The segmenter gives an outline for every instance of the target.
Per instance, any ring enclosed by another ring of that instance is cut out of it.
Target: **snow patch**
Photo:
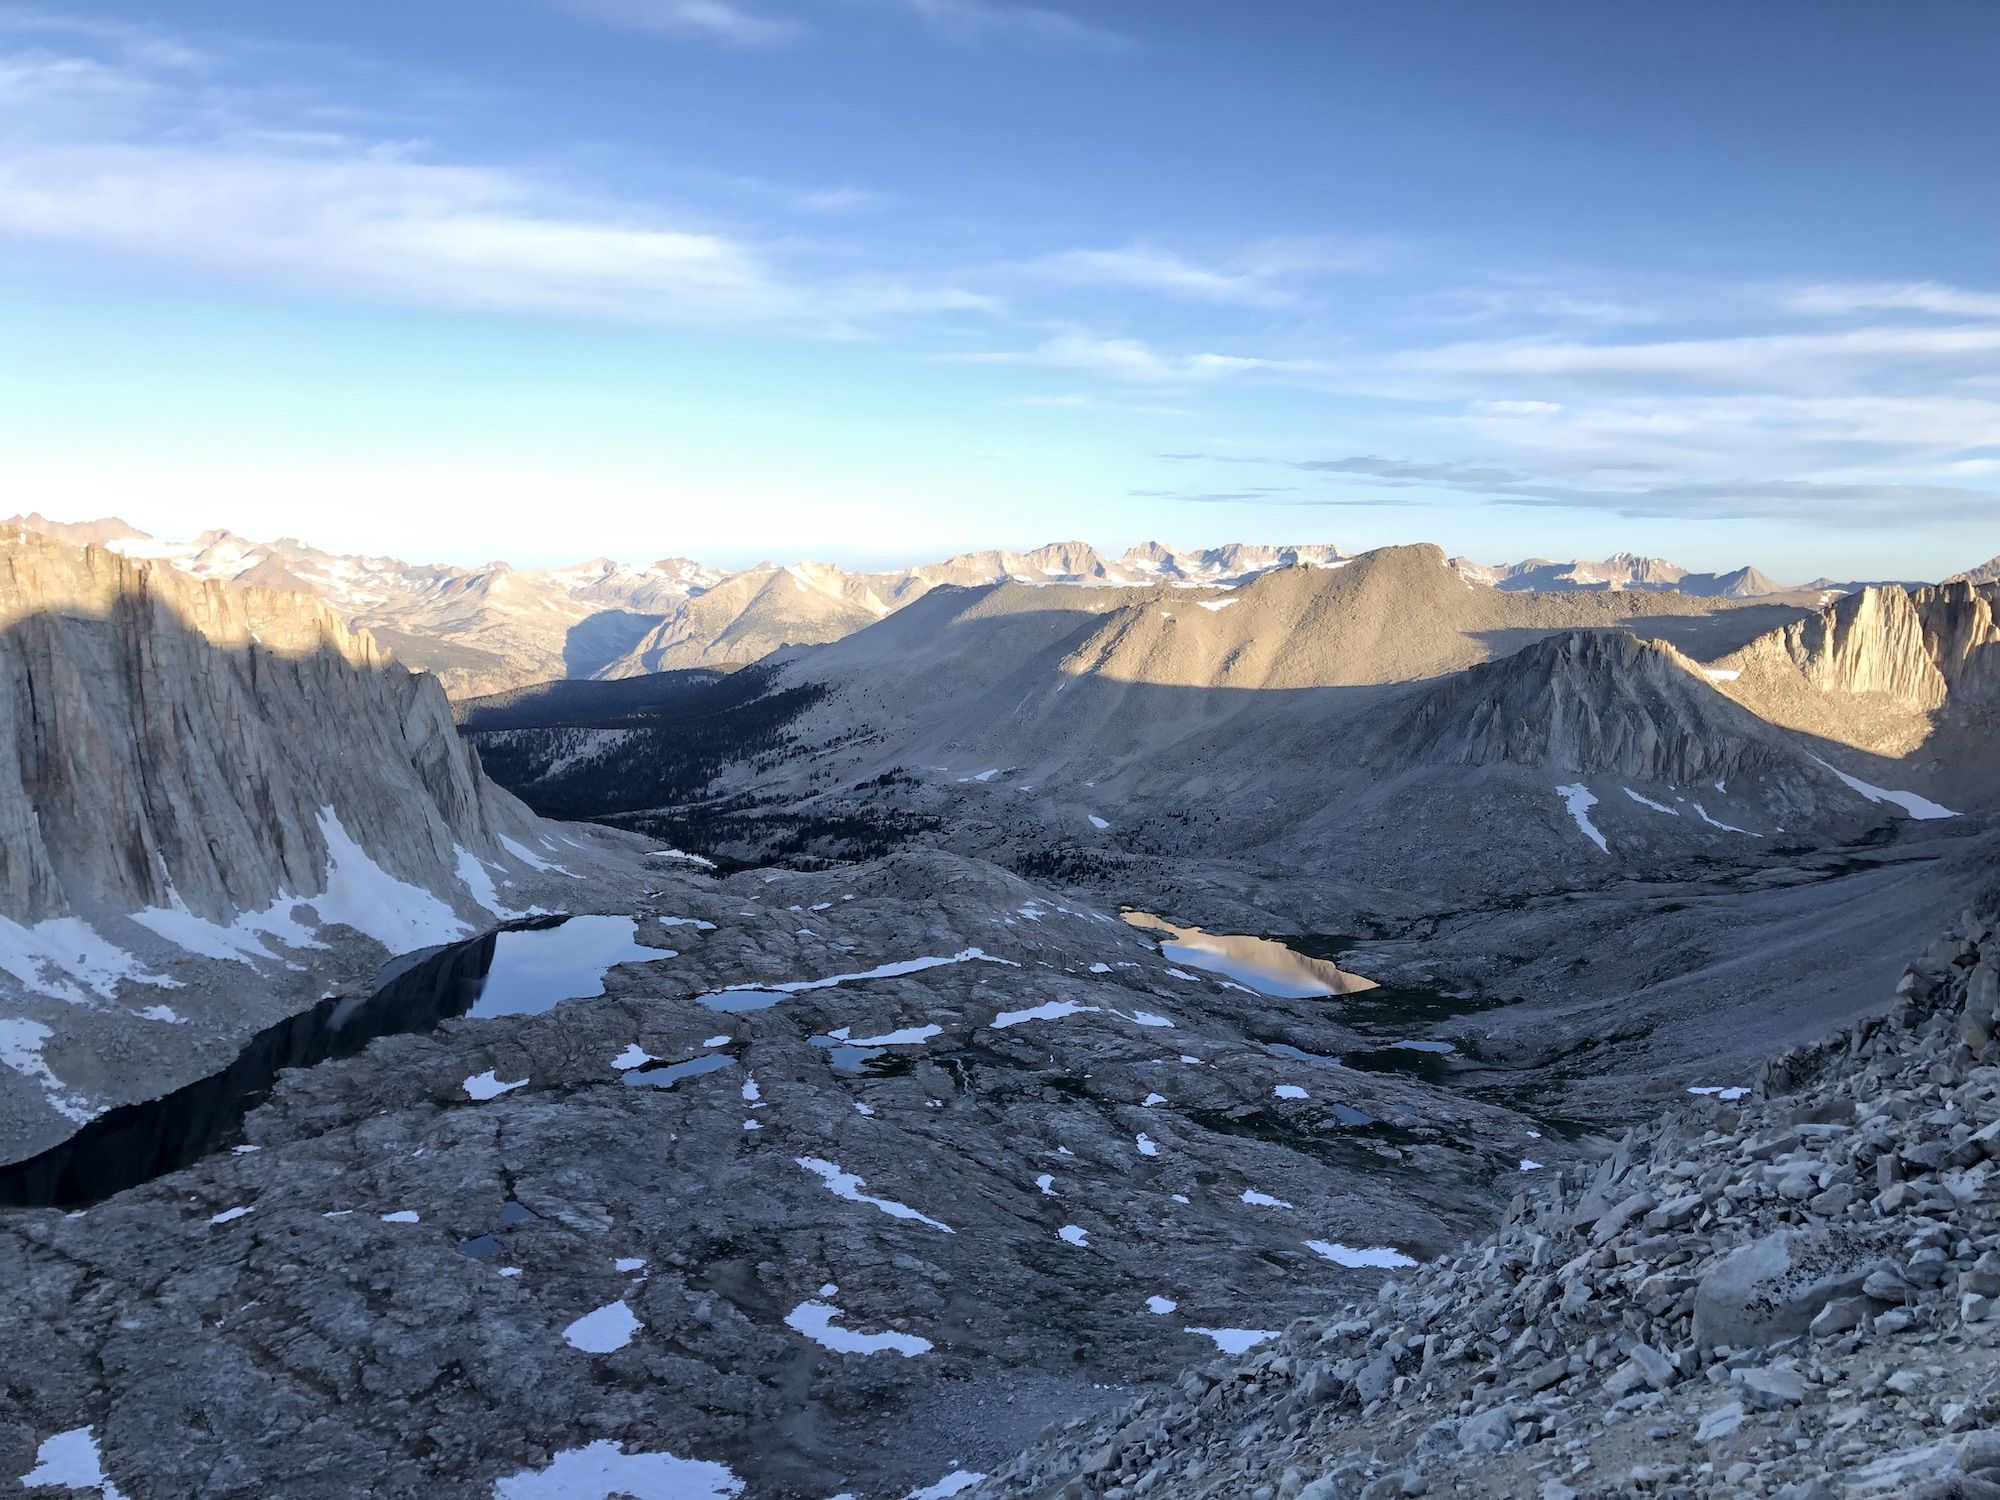
[[[468,1077],[463,1082],[463,1087],[468,1096],[477,1101],[486,1101],[527,1085],[529,1078],[524,1077],[516,1081],[504,1082],[498,1079],[496,1070],[490,1069],[483,1073]]]
[[[625,1347],[642,1324],[622,1299],[605,1305],[577,1319],[564,1329],[563,1337],[570,1346],[587,1353],[606,1354]]]
[[[332,806],[323,806],[318,815],[319,828],[329,854],[323,893],[303,903],[312,906],[323,922],[345,925],[367,936],[394,953],[446,943],[466,936],[469,929],[450,906],[430,891],[399,879],[384,869],[348,834]]]
[[[1761,838],[1761,835],[1725,823],[1711,816],[1699,801],[1695,801],[1692,805],[1703,822],[1720,830],[1742,834],[1755,838]]]
[[[1336,1242],[1307,1240],[1306,1247],[1322,1257],[1346,1268],[1393,1269],[1416,1267],[1418,1261],[1391,1247],[1380,1246],[1356,1248]]]
[[[899,1202],[866,1194],[861,1191],[866,1179],[845,1171],[835,1163],[820,1158],[804,1157],[795,1159],[796,1164],[819,1177],[833,1194],[846,1200],[869,1205],[894,1218],[917,1221],[949,1234],[955,1232],[947,1225]]]
[[[18,1483],[29,1489],[60,1486],[73,1491],[96,1489],[104,1500],[126,1500],[123,1494],[104,1472],[101,1456],[93,1427],[86,1426],[57,1434],[43,1441],[36,1450],[37,1467],[22,1477]]]
[[[624,1452],[622,1444],[606,1439],[555,1454],[546,1470],[525,1470],[495,1480],[493,1500],[610,1500],[616,1496],[632,1500],[731,1500],[744,1492],[744,1483],[722,1464],[678,1457],[669,1453]]]
[[[930,1341],[917,1336],[894,1332],[866,1333],[835,1326],[845,1314],[838,1308],[823,1301],[807,1300],[797,1305],[785,1318],[786,1325],[825,1347],[844,1354],[872,1354],[888,1351],[907,1357],[929,1352],[933,1346]]]
[[[1885,803],[1901,807],[1912,819],[1929,820],[1955,817],[1959,814],[1913,792],[1891,790],[1872,785],[1847,774],[1816,756],[1810,757],[1830,771],[1851,789],[1872,803]]]
[[[1290,1202],[1257,1190],[1247,1189],[1241,1194],[1241,1201],[1247,1205],[1290,1209],[1295,1206]]]
[[[1223,1354],[1240,1355],[1256,1345],[1279,1336],[1279,1331],[1231,1328],[1189,1327],[1186,1332],[1210,1339]]]
[[[1608,842],[1603,834],[1594,824],[1588,815],[1588,809],[1598,804],[1598,799],[1583,783],[1577,783],[1566,786],[1557,786],[1556,791],[1564,800],[1569,813],[1579,828],[1600,850],[1608,853]]]
[[[1649,798],[1629,787],[1623,789],[1630,799],[1652,810],[1670,815],[1678,816],[1677,810],[1669,806]]]
[[[990,1024],[991,1029],[1004,1029],[1033,1020],[1053,1020],[1079,1014],[1098,1013],[1099,1007],[1083,1005],[1074,1001],[1049,1001],[1027,1009],[999,1012]]]
[[[100,998],[112,998],[120,982],[127,980],[162,987],[180,987],[177,980],[145,971],[134,956],[111,944],[80,919],[72,917],[48,918],[29,927],[0,916],[0,971],[12,975],[28,990],[72,1003],[86,1003],[86,990]]]
[[[1058,1236],[1067,1243],[1077,1247],[1088,1248],[1088,1242],[1087,1232],[1082,1227],[1072,1224],[1061,1227],[1058,1231]]]
[[[932,1484],[911,1490],[903,1500],[946,1500],[979,1483],[987,1477],[984,1473],[960,1469],[948,1473]]]
[[[42,1055],[42,1050],[55,1034],[48,1026],[25,1018],[0,1018],[0,1063],[42,1086],[47,1104],[66,1118],[78,1123],[90,1120],[103,1111],[82,1095],[71,1090],[52,1070]]]

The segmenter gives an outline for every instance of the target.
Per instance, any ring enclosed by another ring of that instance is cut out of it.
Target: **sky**
[[[171,538],[213,527],[427,561],[805,557],[876,566],[1040,541],[1435,543],[1486,562],[1641,551],[1707,570],[1753,563],[1782,579],[1940,576],[2000,552],[2000,7],[1987,0],[1685,0],[1667,7],[1543,0],[1098,0],[1046,6],[979,0],[64,0],[45,9],[0,6],[0,510],[112,515]]]

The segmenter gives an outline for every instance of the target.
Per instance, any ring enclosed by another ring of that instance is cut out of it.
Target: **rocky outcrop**
[[[485,777],[434,678],[409,673],[306,593],[237,588],[33,532],[0,529],[0,1160],[41,1144],[113,1104],[151,1095],[211,1066],[206,1053],[374,971],[383,957],[469,935],[523,909],[556,878],[555,846],[541,822]],[[590,855],[580,848],[562,862],[584,871]]]
[[[1996,585],[1961,582],[1909,589],[1894,585],[1863,588],[1717,659],[1707,668],[1724,692],[1771,721],[1860,749],[1901,758],[1921,747],[1941,725],[1975,719],[2000,707],[2000,625],[1995,618]]]
[[[304,898],[324,890],[333,824],[391,874],[436,890],[455,882],[460,848],[488,861],[503,857],[500,834],[527,826],[526,812],[484,778],[472,753],[459,742],[437,683],[388,664],[369,636],[351,631],[320,604],[297,594],[235,589],[28,533],[0,535],[0,825],[0,913],[22,924],[94,909],[184,908],[200,918],[226,921],[286,894]]]
[[[1405,719],[1385,737],[1390,756],[1404,764],[1485,765],[1511,763],[1586,775],[1614,775],[1644,782],[1707,784],[1726,777],[1783,772],[1811,780],[1809,761],[1775,739],[1755,717],[1717,692],[1695,665],[1672,647],[1612,630],[1568,632],[1539,641],[1512,655],[1448,678],[1424,695]]]
[[[1993,1185],[2000,1172],[2000,938],[1989,898],[1911,967],[1891,1012],[1769,1063],[1752,1100],[1731,1089],[1628,1135],[1606,1159],[1556,1175],[1515,1200],[1500,1231],[1357,1304],[1296,1323],[1248,1359],[1190,1369],[1175,1386],[1100,1417],[1079,1418],[972,1493],[1028,1497],[1271,1495],[1289,1500],[1378,1500],[1409,1495],[1607,1497],[1654,1492],[1694,1497],[1888,1495],[1935,1500],[2000,1493],[2000,1202]]]

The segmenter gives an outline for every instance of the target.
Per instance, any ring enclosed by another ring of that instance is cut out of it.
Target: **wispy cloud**
[[[440,159],[405,143],[298,127],[291,119],[263,119],[212,79],[185,86],[157,71],[37,51],[0,55],[0,239],[125,262],[167,265],[199,273],[336,295],[440,307],[568,315],[629,321],[779,324],[815,332],[847,332],[867,320],[908,315],[991,312],[994,298],[944,281],[860,268],[846,255],[829,268],[799,263],[802,249],[649,203],[592,197],[520,168]]]
[[[1253,371],[1305,371],[1314,367],[1306,362],[1205,352],[1186,354],[1166,354],[1139,340],[1099,338],[1079,332],[1050,338],[1032,350],[988,352],[946,356],[958,362],[1001,365],[1021,365],[1063,370],[1113,381],[1137,384],[1199,384]]]
[[[544,0],[549,4],[593,20],[632,30],[670,38],[703,40],[746,49],[787,45],[805,36],[807,28],[796,20],[750,11],[728,0]]]
[[[1468,324],[1509,320],[1533,323],[1608,326],[1661,322],[1666,313],[1654,304],[1597,294],[1551,282],[1518,278],[1510,281],[1448,288],[1426,301],[1437,322]]]
[[[1095,52],[1123,51],[1134,45],[1128,36],[1057,10],[999,0],[887,0],[891,4],[922,20],[941,34],[960,43],[994,42],[1048,46]]]
[[[1341,250],[1321,242],[1275,241],[1251,247],[1218,261],[1203,261],[1145,242],[1109,249],[1080,248],[1055,252],[1006,268],[1005,274],[1049,284],[1130,291],[1183,300],[1249,308],[1279,308],[1297,305],[1304,297],[1299,282],[1308,276],[1373,268],[1378,263],[1370,252],[1361,249]]]
[[[1866,369],[1897,365],[1916,366],[1984,360],[2000,353],[2000,322],[1945,325],[1883,324],[1823,333],[1786,333],[1628,343],[1596,343],[1527,339],[1465,342],[1405,352],[1389,360],[1400,370],[1455,376],[1532,378],[1584,382],[1655,380],[1733,387],[1754,386],[1797,387],[1823,385]]]
[[[1161,404],[1115,400],[1080,392],[1066,392],[1057,394],[1020,396],[1000,402],[1004,407],[1173,416],[1186,416],[1191,414],[1186,408]]]
[[[2000,318],[2000,294],[1977,291],[1935,282],[1886,283],[1826,283],[1780,290],[1775,299],[1780,306],[1797,313],[1834,316],[1891,311],[1916,312],[1966,318]]]
[[[1382,458],[1300,459],[1222,456],[1202,453],[1170,453],[1159,457],[1187,462],[1264,464],[1351,480],[1357,484],[1429,489],[1479,497],[1487,503],[1522,507],[1596,510],[1633,518],[1704,520],[1762,518],[1840,526],[1872,526],[1902,518],[1913,522],[1991,519],[1995,498],[1991,492],[1955,486],[1884,481],[1739,477],[1697,482],[1586,484],[1471,463]],[[1376,493],[1362,500],[1349,493],[1305,494],[1287,504],[1345,506],[1397,503]],[[1211,499],[1205,492],[1159,492],[1185,499]]]

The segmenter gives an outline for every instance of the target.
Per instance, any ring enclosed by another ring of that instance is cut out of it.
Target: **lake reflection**
[[[1151,914],[1130,910],[1123,914],[1127,923],[1160,936],[1163,956],[1176,963],[1221,974],[1261,994],[1284,999],[1353,993],[1378,988],[1376,981],[1339,969],[1334,963],[1301,955],[1277,941],[1253,936],[1211,934],[1197,927],[1182,927]]]

